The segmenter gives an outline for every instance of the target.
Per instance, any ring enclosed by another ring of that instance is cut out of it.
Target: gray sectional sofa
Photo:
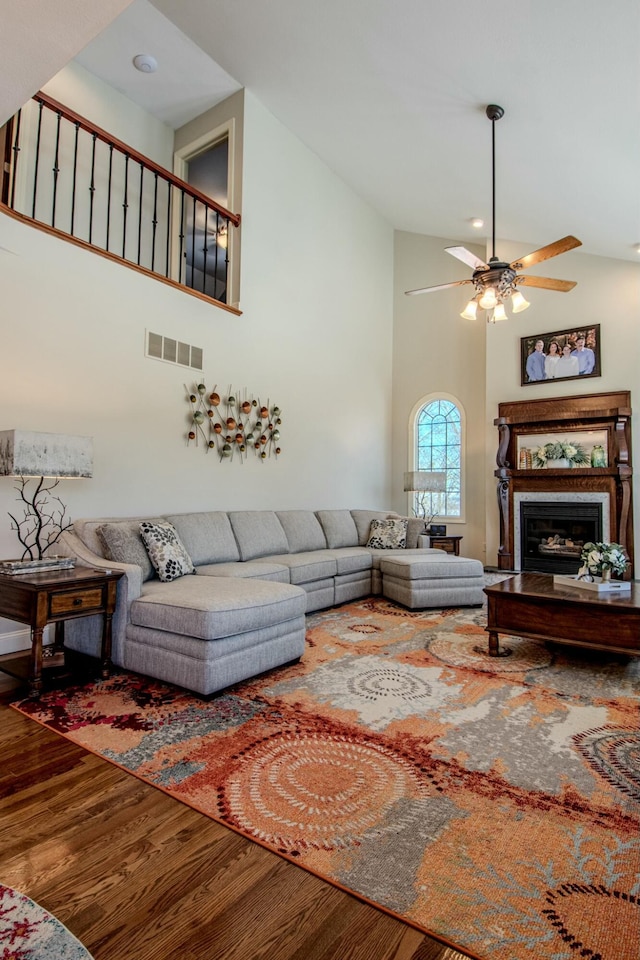
[[[408,519],[405,549],[379,550],[367,546],[371,521],[398,515],[368,510],[285,511],[215,511],[162,516],[174,526],[195,568],[195,574],[162,583],[156,576],[140,536],[140,521],[147,518],[110,518],[78,520],[62,537],[60,552],[77,558],[78,564],[123,570],[113,624],[113,661],[118,666],[207,695],[272,668],[300,658],[305,648],[305,613],[384,591],[384,576],[380,562],[403,557],[404,592],[392,587],[400,601],[412,607],[411,596],[419,596],[411,580],[410,556],[421,561],[420,585],[428,568],[429,594],[420,593],[421,606],[475,605],[482,603],[482,563],[451,556],[424,546],[422,520]],[[68,621],[65,642],[71,649],[97,655],[101,633],[101,618],[85,618]],[[390,585],[398,578],[390,575]]]

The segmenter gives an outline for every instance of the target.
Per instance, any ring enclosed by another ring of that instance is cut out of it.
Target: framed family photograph
[[[573,327],[565,330],[528,336],[521,338],[521,385],[549,381],[596,377],[601,376],[600,324],[583,327]]]

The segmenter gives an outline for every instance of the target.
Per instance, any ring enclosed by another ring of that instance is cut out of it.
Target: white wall
[[[0,51],[3,69],[0,90],[0,125],[8,119],[67,62],[81,50],[129,5],[132,0],[58,0],[54,3],[46,3],[41,0],[21,0],[21,3],[5,3],[2,7],[2,33],[0,39]]]
[[[105,130],[112,135],[171,171],[173,167],[173,129],[105,83],[73,60],[68,64],[41,89],[45,93]]]
[[[195,509],[364,507],[383,508],[390,505],[392,301],[393,233],[389,227],[249,94],[245,104],[245,157],[241,318],[2,215],[0,219],[0,247],[0,274],[3,296],[0,366],[0,427],[93,435],[96,468],[90,481],[62,481],[58,490],[73,517],[144,514]],[[220,462],[201,447],[186,446],[190,412],[183,385],[195,382],[186,369],[143,357],[146,329],[204,347],[204,382],[223,391],[244,387],[282,407],[282,456],[276,461]],[[0,477],[0,557],[16,557],[19,547],[6,513],[16,507],[12,480]],[[5,631],[17,626],[5,621]]]
[[[435,392],[451,396],[462,406],[466,428],[463,508],[464,520],[458,523],[447,522],[447,533],[464,536],[463,551],[465,555],[484,560],[485,518],[484,464],[485,460],[484,396],[485,392],[485,323],[463,319],[458,315],[474,292],[470,285],[409,297],[404,294],[406,290],[464,279],[471,276],[471,270],[443,249],[460,242],[398,231],[395,236],[393,411],[393,507],[404,514],[408,507],[407,495],[403,493],[403,471],[412,469],[409,421],[416,404],[427,395]],[[485,255],[484,246],[465,244],[481,258]]]
[[[486,452],[485,479],[487,490],[487,562],[495,566],[499,541],[499,524],[494,475],[498,435],[492,420],[498,415],[498,403],[506,401],[572,396],[620,390],[630,390],[633,413],[632,428],[633,460],[637,465],[640,448],[640,390],[638,386],[640,349],[640,264],[592,256],[573,251],[545,262],[527,272],[576,281],[578,285],[567,294],[527,288],[523,291],[531,305],[529,309],[497,324],[486,324]],[[600,323],[602,376],[583,380],[571,380],[560,384],[547,382],[520,386],[520,338],[562,330],[583,328]],[[500,256],[510,261],[529,252],[531,247],[499,241]],[[637,532],[640,506],[640,484],[636,478],[634,485],[634,527]]]

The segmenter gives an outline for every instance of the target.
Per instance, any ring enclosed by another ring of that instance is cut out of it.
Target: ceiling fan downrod
[[[492,122],[492,255],[491,259],[496,261],[495,238],[496,211],[495,190],[495,183],[496,179],[495,172],[495,122],[504,116],[504,110],[501,106],[494,104],[489,104],[486,108],[486,115]]]

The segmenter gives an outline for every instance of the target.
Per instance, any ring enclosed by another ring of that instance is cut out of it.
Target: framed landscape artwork
[[[600,324],[583,327],[575,327],[550,333],[542,333],[521,338],[521,385],[551,381],[595,377],[601,376]]]

